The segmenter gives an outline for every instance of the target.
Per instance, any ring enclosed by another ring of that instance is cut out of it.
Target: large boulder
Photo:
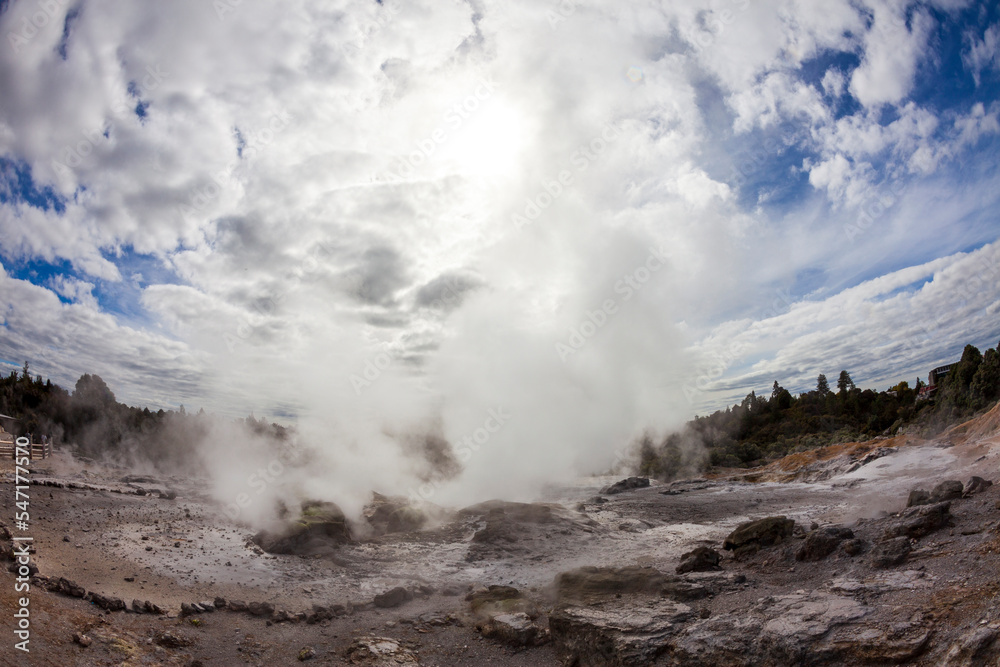
[[[718,570],[721,557],[719,553],[715,550],[705,546],[699,546],[693,550],[682,555],[680,563],[675,570],[679,574],[690,572],[696,572]]]
[[[301,555],[312,555],[328,553],[341,545],[352,541],[352,534],[345,515],[336,504],[327,502],[307,501],[302,504],[300,515],[294,520],[281,523],[254,535],[252,541],[266,552],[274,554]]]
[[[908,556],[912,548],[909,537],[902,536],[887,540],[879,544],[873,549],[872,557],[872,566],[876,568],[887,568],[902,564]]]
[[[484,637],[491,638],[508,645],[516,647],[523,647],[539,645],[549,640],[548,632],[536,624],[529,615],[523,612],[494,615],[476,624],[476,628]]]
[[[602,605],[559,607],[549,615],[549,628],[556,652],[564,665],[575,665],[579,667],[644,667],[652,664],[667,648],[669,639],[678,632],[684,623],[697,617],[688,605],[667,600],[652,598],[637,600],[630,595],[624,598],[610,598]]]
[[[908,497],[907,507],[913,507],[923,505],[935,504],[961,498],[963,495],[965,487],[960,481],[955,480],[943,481],[937,485],[929,492],[922,489],[912,489]]]
[[[364,665],[370,667],[399,667],[409,665],[415,667],[420,667],[417,653],[400,640],[391,638],[372,636],[365,636],[355,639],[347,650],[345,656],[348,665]]]
[[[950,521],[950,502],[942,502],[937,504],[912,507],[903,511],[898,518],[890,523],[885,532],[885,539],[891,539],[903,536],[915,539],[921,538],[947,525]]]
[[[666,652],[656,664],[689,667],[745,667],[749,665],[877,665],[907,663],[927,649],[932,630],[917,622],[895,623],[885,627],[865,621],[872,609],[854,598],[821,591],[800,591],[793,594],[763,597],[751,606],[687,624],[676,636],[669,639]]]
[[[982,492],[993,486],[993,482],[977,476],[973,476],[967,483],[964,488],[963,495],[967,496]]]
[[[400,497],[391,497],[373,492],[373,500],[364,509],[364,514],[375,536],[393,533],[408,532],[422,528],[430,521],[427,513],[422,509],[412,506],[407,499]]]
[[[724,541],[723,548],[734,552],[737,557],[750,554],[763,547],[779,544],[792,536],[795,525],[794,521],[783,516],[774,516],[740,524]]]
[[[854,538],[853,532],[848,528],[840,526],[828,526],[813,531],[809,533],[795,554],[795,560],[813,562],[822,560],[835,551],[842,541]]]
[[[383,608],[393,608],[398,607],[412,599],[412,593],[403,587],[396,587],[374,597],[374,603],[376,607]]]
[[[640,488],[646,488],[650,486],[650,479],[643,477],[631,477],[612,484],[601,491],[602,494],[613,495]]]

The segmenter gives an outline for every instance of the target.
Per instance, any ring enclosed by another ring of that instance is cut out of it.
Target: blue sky
[[[0,17],[0,325],[0,357],[71,386],[82,373],[99,373],[126,403],[272,416],[351,441],[375,442],[415,424],[431,424],[458,440],[499,404],[522,414],[503,434],[504,446],[545,468],[552,459],[597,462],[644,427],[667,429],[778,382],[795,392],[811,389],[817,375],[849,370],[860,385],[883,388],[955,358],[967,341],[986,348],[1000,341],[997,267],[1000,201],[1000,9],[993,3],[935,0],[639,2],[616,8],[592,1],[565,7],[487,0],[465,4],[340,2],[329,13],[301,1],[266,8],[184,1],[161,7],[86,0],[25,31],[31,3],[10,3]],[[503,465],[484,456],[477,466]]]

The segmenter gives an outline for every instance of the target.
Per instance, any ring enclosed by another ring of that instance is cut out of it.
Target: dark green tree
[[[843,394],[850,390],[854,389],[855,385],[848,371],[842,370],[840,373],[837,385],[839,394]]]
[[[816,392],[822,397],[824,397],[830,392],[829,385],[825,374],[820,373],[817,379],[817,385]]]

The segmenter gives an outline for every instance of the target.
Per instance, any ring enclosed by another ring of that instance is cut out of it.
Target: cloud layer
[[[616,449],[646,427],[664,429],[778,379],[789,389],[807,390],[817,373],[851,369],[859,383],[898,381],[950,357],[967,341],[995,344],[996,280],[972,292],[965,287],[997,259],[998,12],[960,1],[769,2],[533,3],[511,1],[282,3],[174,2],[167,8],[89,0],[78,4],[15,2],[0,17],[0,227],[3,358],[71,385],[81,372],[99,372],[125,401],[167,407],[178,404],[297,420],[311,439],[323,442],[326,469],[344,485],[413,486],[423,474],[400,454],[400,433],[422,430],[474,445],[454,497],[526,493],[545,480],[610,465]],[[499,408],[511,415],[496,432],[481,430]]]

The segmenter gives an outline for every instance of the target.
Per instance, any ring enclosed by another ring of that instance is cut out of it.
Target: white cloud
[[[581,3],[553,27],[546,6],[526,2],[378,3],[341,0],[322,8],[301,1],[264,6],[239,5],[220,19],[210,3],[187,0],[160,7],[94,0],[84,5],[60,58],[61,16],[19,51],[0,56],[0,154],[27,163],[37,186],[51,186],[66,202],[65,214],[33,208],[8,186],[0,210],[3,259],[12,274],[27,262],[68,263],[73,271],[39,287],[5,275],[2,305],[12,312],[10,358],[45,356],[38,369],[70,385],[81,372],[99,372],[126,400],[213,406],[236,412],[296,412],[306,433],[329,434],[328,464],[368,470],[343,484],[370,485],[378,473],[402,484],[413,471],[391,461],[396,442],[384,433],[431,422],[457,440],[499,403],[518,415],[467,473],[483,488],[530,468],[535,479],[609,463],[612,445],[650,424],[665,428],[688,415],[676,381],[692,363],[685,349],[748,335],[768,361],[749,371],[732,362],[737,379],[807,364],[810,340],[831,351],[859,344],[857,316],[837,325],[829,312],[794,302],[806,292],[819,302],[888,270],[995,239],[987,224],[942,239],[942,226],[996,209],[988,169],[962,190],[948,180],[946,167],[997,133],[997,107],[980,105],[941,113],[907,99],[916,69],[928,54],[933,20],[924,8],[838,1]],[[668,263],[565,365],[555,350],[637,269],[651,246],[663,249]],[[110,314],[104,295],[109,285],[137,293],[143,317]],[[837,54],[859,54],[862,65],[851,72],[843,63],[807,81],[801,66]],[[384,353],[391,361],[368,390],[358,393],[352,380]],[[886,308],[849,291],[828,308]],[[29,4],[16,2],[0,19],[0,33],[20,20]],[[83,329],[75,336],[45,343],[65,321]],[[765,144],[745,174],[738,151]],[[829,326],[820,332],[798,316],[807,310]],[[894,184],[906,190],[871,216]],[[864,106],[844,117],[848,91]],[[843,230],[872,217],[857,236]],[[744,208],[744,186],[760,196]],[[379,455],[362,461],[369,442]],[[820,194],[799,192],[805,180]]]
[[[861,66],[856,69],[851,78],[850,91],[866,108],[878,107],[883,104],[900,102],[911,90],[917,67],[926,54],[928,39],[936,23],[929,13],[923,10],[915,10],[906,18],[907,5],[902,3],[876,2],[871,5],[873,21],[871,30],[866,34],[864,56]]]
[[[982,73],[991,69],[1000,69],[1000,23],[988,27],[980,40],[973,32],[967,35],[969,49],[963,53],[963,62],[970,68],[977,86],[981,84]]]

